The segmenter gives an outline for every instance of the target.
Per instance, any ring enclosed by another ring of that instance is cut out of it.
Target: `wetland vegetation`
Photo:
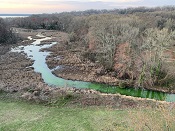
[[[0,130],[54,130],[58,129],[63,130],[138,130],[174,130],[174,115],[174,103],[169,103],[175,101],[174,95],[175,89],[175,7],[171,6],[165,7],[148,8],[144,7],[109,10],[94,10],[48,14],[40,14],[22,18],[14,18],[0,19],[0,120]]]

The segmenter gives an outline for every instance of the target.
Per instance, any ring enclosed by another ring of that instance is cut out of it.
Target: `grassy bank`
[[[1,96],[0,103],[0,130],[3,131],[51,131],[59,130],[60,131],[101,131],[101,130],[105,131],[131,130],[135,130],[139,131],[146,130],[157,130],[161,131],[170,130],[175,130],[175,125],[173,124],[175,121],[175,111],[164,108],[158,108],[154,109],[150,108],[142,109],[143,108],[135,109],[126,109],[122,110],[109,108],[99,107],[73,107],[68,105],[59,107],[47,106],[39,104],[31,103],[18,100],[4,99],[3,100]]]
[[[15,102],[4,100],[0,100],[0,130],[3,131],[12,131],[19,130],[23,131],[27,130],[32,131],[44,131],[42,130],[53,131],[57,130],[64,131],[83,131],[83,130],[87,131],[98,130],[108,128],[112,128],[113,126],[111,122],[114,120],[119,121],[123,121],[123,115],[128,111],[117,111],[104,109],[92,108],[77,108],[63,107],[59,108],[51,107],[47,107],[42,105],[38,105],[21,102]]]

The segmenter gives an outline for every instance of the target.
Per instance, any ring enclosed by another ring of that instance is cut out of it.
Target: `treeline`
[[[0,44],[4,45],[5,44],[15,44],[17,42],[17,38],[15,34],[13,34],[13,33],[9,26],[8,27],[4,20],[0,18]]]
[[[83,11],[79,11],[65,12],[59,14],[67,14],[77,16],[85,16],[97,14],[132,14],[141,12],[142,13],[149,12],[164,11],[174,11],[175,9],[175,7],[173,6],[165,6],[163,7],[158,7],[154,8],[142,7],[133,8],[119,9],[105,10],[107,9],[99,10],[92,10],[94,9]]]
[[[88,59],[94,62],[99,63],[105,68],[107,72],[114,72],[114,76],[120,79],[126,79],[135,84],[135,86],[144,87],[161,86],[165,86],[170,89],[175,87],[175,74],[174,72],[175,68],[174,63],[172,60],[175,56],[172,51],[175,40],[175,7],[167,6],[169,7],[164,7],[148,8],[144,7],[136,8],[131,8],[119,10],[92,10],[81,12],[75,12],[55,14],[50,14],[35,15],[25,18],[18,18],[11,21],[11,25],[18,27],[36,29],[43,29],[63,31],[69,33],[68,46],[77,45],[76,47],[82,46],[83,47],[80,54],[83,59]],[[172,56],[171,61],[167,58],[167,54],[164,52],[169,52]],[[124,52],[120,52],[119,48],[125,51]],[[119,54],[124,53],[121,55]]]
[[[29,17],[23,18],[17,18],[10,22],[11,25],[24,28],[39,29],[57,30],[64,31],[69,31],[70,29],[71,24],[70,23],[74,22],[74,18],[77,17],[87,17],[91,15],[107,14],[122,15],[122,16],[125,15],[125,16],[130,15],[135,15],[144,19],[144,17],[149,19],[152,18],[159,24],[159,26],[163,26],[163,24],[165,24],[167,18],[171,19],[175,19],[175,7],[173,6],[166,6],[164,7],[149,8],[145,7],[131,8],[124,9],[104,10],[96,10],[78,11],[66,12],[51,14],[47,14],[33,15]],[[159,21],[157,21],[158,19],[159,16]],[[157,17],[155,18],[152,17]]]

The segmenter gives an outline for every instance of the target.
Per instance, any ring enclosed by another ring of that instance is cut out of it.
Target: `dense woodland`
[[[69,33],[69,40],[66,41],[68,48],[73,48],[77,47],[81,48],[81,52],[78,52],[82,59],[87,59],[95,63],[99,63],[109,72],[114,72],[113,75],[119,79],[133,81],[136,87],[148,87],[162,86],[171,89],[175,86],[175,74],[174,72],[175,68],[174,64],[175,52],[175,7],[166,7],[147,8],[145,7],[122,9],[108,10],[93,10],[74,12],[67,12],[51,14],[46,14],[34,15],[24,18],[16,18],[12,20],[6,19],[6,21],[10,26],[22,28],[56,30]],[[9,41],[13,37],[8,37],[1,31],[0,34],[0,42],[7,43],[4,41]],[[0,28],[4,30],[9,33],[10,30],[8,30],[3,26],[4,22],[0,19]]]
[[[13,33],[9,26],[7,24],[4,20],[0,18],[0,44],[4,44],[2,45],[7,44],[15,44],[17,41],[17,36],[14,34]]]

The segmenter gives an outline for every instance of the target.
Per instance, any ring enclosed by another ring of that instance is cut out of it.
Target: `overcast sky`
[[[175,0],[0,0],[0,14],[5,13],[47,13],[51,13],[67,11],[75,11],[91,9],[110,9],[119,8],[136,7],[140,6],[153,7],[158,6],[175,5]]]

